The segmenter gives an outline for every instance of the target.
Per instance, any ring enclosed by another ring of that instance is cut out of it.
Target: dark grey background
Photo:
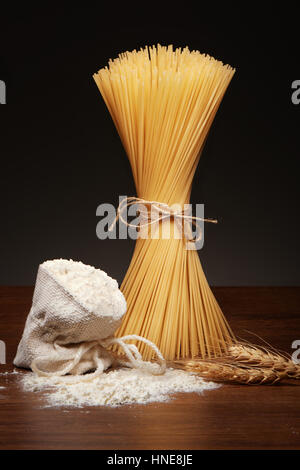
[[[263,13],[260,4],[249,6],[227,3],[222,9],[217,3],[206,9],[200,2],[186,2],[179,7],[166,3],[129,3],[123,6],[68,7],[64,3],[34,8],[27,5],[8,11],[3,8],[1,21],[0,76],[7,84],[7,105],[1,107],[1,251],[0,284],[33,284],[39,262],[57,257],[71,258],[100,267],[121,281],[129,264],[134,244],[131,240],[100,241],[96,237],[96,207],[103,202],[117,203],[119,194],[135,195],[135,190],[128,162],[108,112],[92,79],[92,74],[120,52],[159,42],[198,49],[236,67],[237,71],[218,113],[194,180],[192,202],[204,203],[206,216],[219,218],[219,225],[207,224],[205,228],[205,245],[199,254],[209,281],[213,285],[298,285],[300,281],[299,228],[299,189],[298,178],[300,105],[293,105],[291,83],[299,78],[298,17],[293,1],[280,8],[272,6]],[[162,13],[161,5],[169,9]]]

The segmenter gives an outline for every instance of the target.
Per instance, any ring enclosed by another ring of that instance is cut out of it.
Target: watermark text
[[[300,340],[294,340],[291,346],[292,349],[295,349],[291,357],[293,362],[296,364],[300,364]]]
[[[292,90],[294,90],[291,96],[292,103],[295,105],[299,105],[300,103],[300,80],[294,80],[291,86]]]
[[[0,364],[6,364],[6,346],[4,341],[0,340]]]
[[[165,240],[174,239],[184,239],[186,250],[198,250],[202,248],[204,243],[204,221],[217,222],[213,220],[204,219],[204,204],[196,204],[193,208],[191,204],[183,204],[183,206],[176,204],[169,206],[163,203],[152,201],[138,200],[143,202],[136,203],[126,196],[119,196],[119,205],[117,209],[111,203],[102,203],[97,207],[96,214],[100,219],[96,227],[96,235],[100,240],[111,239],[130,239],[134,240],[141,239],[161,239]]]
[[[0,104],[6,104],[6,85],[4,81],[2,80],[0,80]]]

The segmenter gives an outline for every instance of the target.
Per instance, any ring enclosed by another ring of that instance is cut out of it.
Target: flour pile
[[[22,379],[24,389],[31,392],[42,391],[47,392],[45,396],[48,402],[48,407],[68,407],[101,406],[105,405],[115,407],[128,404],[146,404],[152,402],[163,402],[169,400],[171,394],[192,392],[201,393],[206,390],[212,390],[221,386],[212,382],[207,382],[198,376],[179,370],[167,369],[164,375],[158,376],[154,376],[142,370],[122,368],[105,373],[89,382],[80,381],[80,378],[72,384],[75,378],[67,376],[63,378],[51,377],[52,378],[40,377],[31,373],[25,375]]]

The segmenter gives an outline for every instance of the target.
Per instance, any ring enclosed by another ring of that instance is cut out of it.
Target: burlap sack
[[[86,308],[66,289],[62,286],[44,266],[40,264],[38,272],[31,309],[27,319],[22,338],[18,348],[14,363],[17,367],[31,368],[35,370],[43,371],[43,375],[49,375],[82,374],[96,368],[100,373],[111,365],[113,360],[112,354],[102,345],[102,341],[112,336],[115,331],[119,326],[126,309],[126,302],[120,290],[117,305],[116,304],[116,291],[112,297],[108,293],[102,298],[105,305],[104,314],[95,313]],[[111,314],[107,315],[107,310],[111,310]]]

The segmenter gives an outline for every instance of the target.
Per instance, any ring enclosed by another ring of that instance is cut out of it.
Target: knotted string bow
[[[125,197],[120,203],[118,207],[116,216],[109,228],[109,232],[112,230],[119,219],[126,225],[129,227],[138,228],[138,226],[127,221],[123,215],[124,211],[127,211],[130,206],[137,204],[138,206],[138,211],[141,216],[139,226],[140,229],[146,227],[156,224],[172,217],[178,226],[181,234],[182,226],[182,222],[188,221],[188,234],[184,233],[186,240],[191,243],[195,243],[202,239],[202,229],[198,222],[208,222],[216,224],[218,221],[215,219],[211,219],[194,216],[185,209],[183,209],[174,204],[172,207],[165,203],[157,201],[148,200],[137,197]],[[191,237],[191,225],[195,226],[199,230],[199,235],[195,237]],[[148,210],[148,206],[150,206],[150,211]]]

